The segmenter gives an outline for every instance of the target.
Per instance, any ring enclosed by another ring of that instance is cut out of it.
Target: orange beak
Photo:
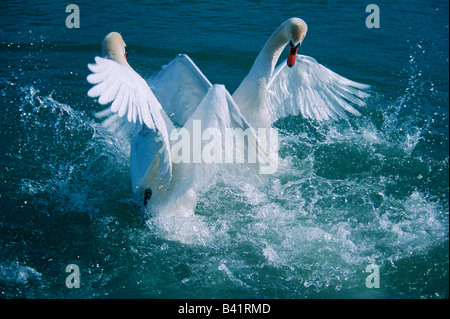
[[[293,67],[295,63],[296,58],[299,46],[300,46],[300,43],[295,46],[293,44],[291,40],[289,44],[290,46],[289,52],[287,60],[287,64],[289,67]]]

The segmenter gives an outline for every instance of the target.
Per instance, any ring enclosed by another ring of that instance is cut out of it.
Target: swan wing
[[[188,164],[180,161],[182,154],[175,154],[180,148],[176,146],[180,141],[172,141],[174,145],[172,156],[175,162],[181,162],[174,165],[184,178],[179,184],[177,188],[180,193],[186,192],[190,187],[198,189],[208,184],[219,169],[223,169],[225,164],[247,164],[261,174],[265,174],[264,167],[271,165],[273,160],[268,154],[266,145],[262,144],[259,134],[248,123],[241,113],[237,105],[230,94],[223,85],[216,85],[210,88],[202,101],[181,130],[187,131],[192,138],[191,152]]]
[[[195,64],[186,54],[180,54],[168,64],[164,66],[158,74],[148,79],[147,82],[171,120],[181,126],[185,124],[196,108],[201,102],[212,85],[209,81]]]
[[[130,67],[105,58],[95,57],[95,64],[89,64],[88,68],[93,72],[87,78],[88,82],[94,85],[88,92],[88,96],[97,97],[100,104],[112,103],[110,107],[96,114],[100,118],[104,118],[103,125],[110,131],[120,134],[124,133],[130,136],[132,132],[137,132],[131,142],[131,151],[130,166],[132,166],[132,178],[133,190],[145,176],[153,178],[163,179],[166,187],[172,175],[171,169],[170,148],[168,132],[171,122],[165,115],[163,109],[144,79]]]
[[[174,129],[173,124],[164,112],[160,113],[166,123],[168,130],[162,132],[158,130],[151,129],[144,125],[139,125],[135,131],[131,139],[130,162],[130,173],[132,188],[133,192],[140,198],[144,198],[144,193],[147,188],[155,189],[163,187],[166,189],[170,186],[170,182],[172,178],[173,170],[171,157],[170,146],[167,133]]]
[[[322,65],[312,58],[304,55],[297,55],[297,61],[291,69],[287,66],[286,61],[280,64],[275,70],[268,84],[267,105],[272,121],[273,122],[280,118],[290,115],[295,115],[302,114],[305,118],[314,119],[321,121],[330,119],[347,118],[346,112],[359,116],[359,111],[353,107],[366,105],[365,100],[369,95],[366,91],[370,86],[352,81],[341,76]]]
[[[128,122],[144,124],[151,129],[157,128],[161,130],[165,127],[164,122],[160,114],[161,106],[143,78],[131,68],[106,58],[96,57],[95,64],[89,64],[88,67],[92,73],[87,77],[87,81],[94,85],[88,92],[88,96],[95,98],[98,97],[98,102],[103,105],[111,103],[110,112],[103,112],[110,115],[115,113],[121,118],[126,117]]]

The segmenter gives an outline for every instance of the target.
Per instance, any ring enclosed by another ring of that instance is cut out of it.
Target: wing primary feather
[[[120,117],[124,116],[128,109],[134,107],[134,89],[130,87],[129,89],[128,87],[128,100],[124,103],[121,104],[120,107],[117,112]]]
[[[94,86],[86,93],[91,97],[98,97],[99,104],[107,104],[111,102],[110,111],[117,114],[118,116],[131,123],[143,123],[151,129],[155,128],[155,117],[154,112],[160,112],[161,106],[153,94],[147,83],[134,70],[127,66],[121,65],[114,61],[105,58],[95,57],[95,64],[88,64],[88,68],[93,73],[87,76],[87,81]],[[104,116],[111,118],[111,114],[105,112]],[[163,128],[162,123],[159,124]],[[114,121],[115,116],[111,121]]]
[[[271,123],[279,118],[284,117],[290,114],[294,115],[301,114],[306,118],[314,119],[321,121],[332,119],[347,118],[346,112],[356,115],[362,115],[359,111],[351,105],[366,106],[366,99],[370,96],[366,90],[371,86],[350,80],[335,73],[312,58],[307,56],[298,55],[296,65],[292,68],[287,68],[285,61],[275,69],[268,85],[268,92],[266,102],[271,118]]]
[[[128,100],[124,98],[127,98],[125,86],[123,83],[119,88],[117,92],[117,94],[111,106],[111,111],[113,112],[117,112],[119,109],[121,105],[124,101],[126,101]]]
[[[109,83],[107,88],[101,94],[98,101],[101,104],[107,104],[114,100],[117,94],[118,90],[120,86],[120,82],[117,78],[107,82]]]

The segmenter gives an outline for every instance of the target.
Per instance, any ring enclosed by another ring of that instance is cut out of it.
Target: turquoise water
[[[67,3],[52,1],[14,1],[0,3],[0,122],[1,126],[0,251],[0,297],[10,298],[448,298],[449,126],[448,1],[379,1],[381,23],[379,29],[366,28],[366,3],[354,1],[182,1],[123,1],[112,4],[101,0],[93,2],[77,1],[80,9],[80,29],[68,29],[65,24]],[[244,171],[216,177],[200,199],[194,217],[147,218],[141,203],[133,198],[130,187],[128,158],[120,139],[104,130],[93,114],[103,108],[88,96],[87,66],[101,51],[101,40],[110,31],[120,31],[128,45],[130,63],[144,78],[153,75],[179,53],[187,53],[212,83],[224,84],[232,93],[247,73],[263,44],[280,23],[294,15],[303,18],[310,28],[299,53],[311,56],[334,71],[353,80],[372,85],[368,106],[359,109],[364,116],[343,121],[321,124],[290,116],[275,123],[280,133],[280,165],[277,173],[260,182]],[[80,288],[66,288],[66,268],[71,263],[80,268]],[[379,268],[380,288],[368,288],[366,267],[373,264]]]

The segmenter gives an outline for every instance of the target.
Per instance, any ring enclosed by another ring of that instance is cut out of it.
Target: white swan
[[[174,142],[170,139],[170,135],[195,134],[199,122],[204,129],[214,128],[216,133],[225,136],[228,128],[235,128],[247,132],[247,138],[255,142],[245,146],[258,148],[259,159],[252,166],[259,167],[260,159],[269,162],[263,149],[259,146],[256,134],[241,114],[238,107],[223,85],[212,85],[187,55],[179,55],[155,77],[151,81],[153,90],[158,93],[158,100],[144,79],[131,68],[127,61],[126,46],[120,34],[113,32],[106,36],[103,42],[103,58],[95,57],[95,64],[87,65],[92,72],[87,78],[88,82],[95,85],[88,92],[89,97],[97,97],[100,104],[112,103],[110,108],[97,113],[97,117],[106,118],[102,124],[113,132],[131,135],[130,168],[132,187],[135,194],[140,198],[146,198],[146,203],[151,195],[151,205],[147,205],[152,215],[191,215],[195,208],[198,188],[204,187],[218,167],[194,160],[198,150],[193,150],[189,157],[190,161],[177,163],[172,160]],[[196,143],[200,151],[208,141],[192,141],[194,149]],[[161,105],[160,101],[166,106],[164,110]],[[200,132],[202,138],[205,132]]]
[[[369,95],[363,91],[370,86],[351,81],[333,72],[310,57],[296,54],[307,32],[307,24],[300,18],[291,18],[280,25],[268,40],[256,59],[249,73],[234,93],[233,98],[240,108],[242,113],[253,127],[266,127],[278,119],[290,114],[295,115],[301,114],[307,118],[321,120],[336,119],[340,117],[346,118],[345,110],[358,116],[360,114],[349,102],[361,106],[365,105],[364,99]],[[276,64],[283,50],[289,42],[289,48],[288,59],[275,69]]]
[[[130,159],[130,168],[133,191],[141,198],[151,198],[151,205],[147,205],[152,214],[174,214],[191,215],[195,210],[197,189],[205,187],[217,167],[194,160],[195,154],[191,154],[190,163],[177,163],[173,159],[173,146],[172,134],[181,135],[182,131],[195,134],[199,122],[203,129],[212,128],[223,137],[228,128],[246,130],[248,152],[257,150],[258,158],[253,165],[257,167],[270,162],[271,158],[259,141],[256,130],[260,128],[268,128],[273,121],[289,114],[301,114],[308,118],[323,120],[331,118],[346,117],[345,111],[360,115],[350,104],[364,105],[364,98],[368,96],[364,91],[368,86],[345,79],[308,57],[296,54],[307,32],[306,22],[297,18],[292,18],[283,23],[271,36],[257,58],[252,68],[232,97],[223,85],[212,85],[187,55],[179,55],[167,65],[155,76],[146,81],[131,68],[127,61],[126,46],[120,34],[113,32],[106,36],[103,42],[103,58],[95,57],[95,64],[87,65],[92,72],[86,80],[95,86],[88,91],[89,97],[97,97],[100,104],[112,103],[110,108],[98,113],[98,117],[107,118],[103,123],[110,131],[132,133]],[[275,69],[276,64],[284,48],[289,42],[290,48],[287,61]],[[206,142],[202,139],[195,150],[195,140],[192,153],[199,153]]]

